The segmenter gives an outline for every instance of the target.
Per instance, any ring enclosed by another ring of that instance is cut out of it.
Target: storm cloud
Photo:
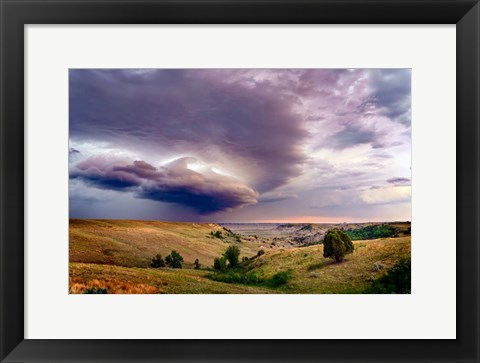
[[[305,157],[299,147],[307,134],[292,109],[292,105],[280,94],[274,92],[268,87],[249,88],[222,81],[221,73],[204,70],[162,70],[147,72],[112,70],[70,70],[70,120],[72,140],[88,139],[115,144],[120,138],[124,147],[132,147],[174,156],[179,154],[200,156],[205,161],[227,162],[242,170],[258,191],[268,191],[284,183],[299,172],[299,166]]]
[[[402,186],[409,187],[411,179],[391,177],[410,174],[411,74],[410,69],[70,69],[69,74],[69,159],[70,181],[71,216],[89,216],[90,205],[101,203],[103,190],[110,197],[108,206],[115,205],[120,209],[128,209],[128,198],[134,198],[137,206],[149,201],[144,214],[154,219],[183,218],[203,220],[212,214],[223,220],[265,219],[265,210],[272,216],[293,213],[309,213],[312,205],[328,206],[332,212],[348,204],[360,209],[363,204],[368,208],[381,203],[382,198],[405,202],[406,198],[389,198],[401,189],[387,189]],[[373,184],[385,189],[382,193],[368,190]],[[119,195],[117,204],[112,196]]]
[[[102,189],[133,192],[137,197],[171,203],[177,203],[191,207],[202,213],[209,213],[227,210],[257,203],[258,194],[252,189],[231,177],[221,175],[216,173],[207,166],[201,166],[199,171],[191,170],[189,165],[195,165],[199,162],[193,158],[183,158],[175,160],[158,168],[139,160],[129,163],[121,159],[112,160],[105,156],[96,156],[88,159],[76,165],[70,173],[70,179],[78,179]]]

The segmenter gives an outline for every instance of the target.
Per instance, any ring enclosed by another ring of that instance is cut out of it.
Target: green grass
[[[356,248],[352,254],[347,255],[344,261],[340,263],[336,263],[332,260],[323,257],[323,246],[319,245],[268,252],[264,255],[249,261],[246,267],[249,271],[253,271],[261,277],[267,277],[279,272],[287,270],[291,271],[291,280],[283,287],[278,288],[287,293],[327,293],[331,294],[342,293],[362,293],[370,284],[372,280],[380,277],[385,271],[373,271],[373,264],[380,261],[386,269],[390,268],[401,259],[410,257],[410,237],[384,239],[354,242],[354,246],[359,245],[363,248]]]

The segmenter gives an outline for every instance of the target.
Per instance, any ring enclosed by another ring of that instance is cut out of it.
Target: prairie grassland
[[[74,263],[70,263],[70,293],[74,294],[83,293],[86,288],[91,287],[98,287],[107,288],[108,293],[134,293],[147,294],[151,293],[178,294],[262,294],[276,292],[271,290],[258,287],[230,284],[213,281],[205,277],[209,272],[205,270],[183,269],[163,269],[141,268],[133,268],[109,265]],[[110,290],[108,286],[113,286],[114,290]],[[137,292],[123,292],[125,291],[139,291]],[[114,289],[120,286],[118,290]]]
[[[251,240],[242,238],[240,242],[233,235],[228,235],[222,227],[216,224],[126,220],[89,220],[71,219],[69,231],[69,262],[76,262],[104,264],[133,267],[148,267],[151,260],[157,253],[165,257],[173,250],[177,250],[184,258],[186,267],[192,266],[197,257],[202,265],[211,266],[214,259],[223,253],[230,243],[239,243],[242,251],[242,256],[252,256],[256,254],[262,244]],[[221,239],[213,237],[210,232],[221,231],[225,237]]]
[[[226,293],[241,294],[289,293],[317,294],[361,293],[370,285],[371,281],[377,279],[402,258],[410,257],[410,237],[402,237],[354,242],[355,252],[346,256],[345,262],[337,263],[323,257],[323,245],[285,249],[269,250],[263,255],[250,260],[244,264],[244,269],[268,279],[280,271],[289,271],[291,278],[286,285],[276,288],[271,288],[219,282],[206,277],[213,272],[205,269],[196,270],[191,268],[177,269],[159,269],[131,267],[86,263],[70,263],[70,293],[82,293],[87,287],[102,287],[107,289],[109,293],[160,293],[191,294],[201,293],[208,294]],[[218,255],[226,248],[224,244]]]
[[[280,271],[290,271],[293,279],[284,287],[280,288],[283,292],[332,294],[341,293],[360,293],[369,285],[371,281],[378,278],[402,258],[409,258],[411,251],[411,238],[409,237],[389,238],[373,240],[354,241],[355,252],[348,255],[342,263],[336,263],[332,260],[323,257],[323,245],[317,245],[306,247],[272,251],[251,261],[247,266],[249,270],[254,271],[263,276],[270,276]],[[375,263],[382,268],[376,270]]]

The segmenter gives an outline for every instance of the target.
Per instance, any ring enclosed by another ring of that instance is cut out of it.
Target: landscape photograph
[[[361,69],[149,69],[69,69],[69,271],[68,294],[411,294],[411,69]]]

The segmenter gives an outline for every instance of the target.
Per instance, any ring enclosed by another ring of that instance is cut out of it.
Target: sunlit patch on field
[[[139,283],[135,283],[119,280],[109,280],[95,279],[85,282],[81,282],[77,279],[71,277],[69,285],[69,294],[84,294],[89,292],[87,291],[98,291],[104,289],[109,294],[156,294],[164,292],[160,289],[150,285]]]

